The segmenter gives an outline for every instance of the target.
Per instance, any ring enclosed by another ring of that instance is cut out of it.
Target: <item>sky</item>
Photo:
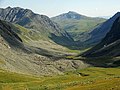
[[[9,6],[14,7],[19,7],[30,9],[34,12],[39,14],[43,14],[48,16],[51,17],[64,13],[68,12],[69,11],[73,11],[83,15],[94,17],[103,16],[111,16],[118,12],[119,10],[120,12],[120,0],[0,0],[0,8],[5,8]]]

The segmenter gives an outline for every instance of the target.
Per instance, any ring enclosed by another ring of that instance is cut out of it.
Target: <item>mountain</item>
[[[66,19],[74,19],[78,20],[86,18],[86,16],[81,15],[73,11],[68,11],[70,12],[66,13],[50,18],[54,20],[59,19],[57,20]]]
[[[102,56],[107,57],[108,56],[109,57],[113,57],[114,56],[115,57],[120,55],[120,16],[118,17],[117,18],[114,22],[110,30],[107,34],[102,40],[101,42],[91,49],[85,53],[84,52],[83,56],[90,57],[104,57]],[[119,13],[118,13],[114,16],[119,15]]]
[[[58,43],[65,45],[68,41],[67,45],[71,46],[72,39],[64,30],[60,29],[58,25],[50,20],[47,16],[35,14],[30,10],[17,7],[15,8],[7,7],[9,8],[4,9],[0,9],[0,20],[1,18],[0,22],[0,69],[5,70],[12,72],[26,74],[34,75],[38,76],[45,75],[51,75],[64,74],[63,72],[87,67],[88,65],[86,64],[81,61],[74,60],[70,60],[66,59],[67,56],[76,54],[74,52],[70,52],[69,49],[57,44]],[[56,43],[53,41],[56,40]]]
[[[35,43],[34,39],[37,39],[34,37],[34,33],[28,29],[25,28],[21,26],[14,24],[9,23],[11,22],[5,22],[7,21],[0,20],[0,69],[18,73],[34,75],[38,76],[43,75],[51,75],[64,74],[63,72],[65,71],[74,70],[74,69],[87,67],[88,65],[83,63],[82,61],[72,60],[67,60],[65,57],[71,53],[65,51],[67,50],[67,49],[52,42],[44,42],[36,41]]]
[[[11,8],[12,7],[8,7],[4,9],[1,8],[0,11],[0,19],[3,20],[16,24],[18,24],[26,28],[27,28],[35,33],[36,33],[37,36],[39,32],[39,39],[42,39],[47,40],[51,39],[55,42],[64,46],[69,46],[71,45],[72,47],[73,43],[72,44],[73,40],[69,34],[65,31],[60,28],[57,24],[50,20],[50,18],[44,15],[35,14],[35,13],[28,9],[24,9],[19,7]]]
[[[84,34],[82,33],[90,31],[95,27],[100,24],[104,22],[106,20],[102,18],[94,18],[85,16],[72,11],[68,11],[70,12],[59,15],[55,17],[52,17],[51,20],[57,23],[58,23],[58,26],[59,24],[62,28],[63,29],[71,35],[75,41],[80,41],[78,40],[83,41],[83,38],[81,38],[82,35],[80,34]]]
[[[106,35],[111,29],[112,26],[115,20],[120,16],[120,12],[117,12],[116,14],[105,22],[99,25],[93,30],[88,33],[88,32],[84,34],[87,34],[89,38],[84,42],[83,42],[85,45],[90,44],[87,46],[92,46],[100,42]],[[83,37],[84,37],[84,36],[83,35]]]

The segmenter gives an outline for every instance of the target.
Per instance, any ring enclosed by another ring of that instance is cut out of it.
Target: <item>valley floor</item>
[[[120,68],[106,68],[92,67],[88,67],[88,68],[80,70],[73,71],[69,72],[65,72],[65,75],[51,76],[44,76],[40,77],[30,76],[22,74],[12,73],[7,71],[1,70],[0,71],[0,90],[119,90],[120,88]]]

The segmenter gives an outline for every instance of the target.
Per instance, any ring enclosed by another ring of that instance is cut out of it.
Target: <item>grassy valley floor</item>
[[[2,70],[0,70],[0,90],[119,90],[120,88],[120,68],[102,68],[94,67],[90,67],[88,68],[69,72],[65,72],[65,75],[51,76],[44,76],[38,77],[26,75],[14,73]]]

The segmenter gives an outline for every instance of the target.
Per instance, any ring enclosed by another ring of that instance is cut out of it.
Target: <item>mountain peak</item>
[[[117,12],[113,17],[114,20],[116,20],[116,18],[120,17],[120,12]]]
[[[69,12],[65,14],[68,19],[77,19],[77,20],[81,19],[85,17],[84,15],[80,15],[79,13],[73,11],[69,11]]]
[[[68,14],[78,14],[78,13],[73,11],[69,11]],[[79,15],[80,15],[80,14],[79,13]]]
[[[17,11],[15,10],[20,11],[18,10],[27,11],[33,13],[32,10],[28,9],[26,9],[19,7],[11,7],[9,6],[7,7],[3,10],[12,10]],[[10,11],[8,11],[8,12],[9,12]]]
[[[8,9],[12,7],[9,6],[5,9]]]
[[[120,15],[120,12],[115,13]]]
[[[73,11],[69,11],[69,12],[61,14],[57,16],[52,18],[53,19],[57,18],[60,19],[72,19],[79,20],[87,17],[85,16]]]
[[[22,9],[24,8],[17,7],[13,7],[13,8],[9,6],[4,9]]]

